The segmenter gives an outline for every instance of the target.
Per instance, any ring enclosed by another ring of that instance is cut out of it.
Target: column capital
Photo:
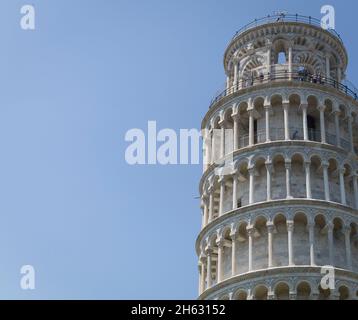
[[[251,167],[250,167],[247,169],[250,175],[253,175],[255,170],[255,167],[253,166]]]
[[[239,120],[240,116],[241,115],[237,112],[235,112],[231,114],[231,118],[234,120]]]
[[[216,243],[219,248],[223,248],[225,243],[225,239],[222,237],[218,238],[217,237]]]
[[[351,228],[350,225],[344,225],[343,227],[343,231],[346,236],[348,234],[349,236],[351,232]]]
[[[225,129],[227,122],[227,120],[225,119],[221,119],[218,123],[221,129]]]
[[[238,237],[238,230],[234,229],[236,230],[232,230],[229,235],[232,240],[232,241],[236,241]]]
[[[221,175],[220,177],[219,175],[218,182],[220,185],[225,185],[226,179],[225,175]]]
[[[271,111],[272,107],[271,102],[267,102],[269,103],[265,102],[264,105],[264,109],[267,111]]]
[[[283,100],[282,105],[284,109],[288,109],[290,105],[290,102],[288,101],[284,101]]]
[[[313,221],[308,221],[307,224],[308,231],[310,228],[314,228],[315,224],[315,222]]]
[[[339,116],[341,112],[339,109],[335,109],[335,107],[332,111],[332,114],[335,116]]]
[[[326,108],[327,107],[323,104],[320,104],[320,106],[319,104],[317,108],[320,112],[324,112]]]
[[[294,227],[294,221],[292,220],[287,220],[286,224],[287,226],[287,230],[289,231],[293,231]]]
[[[268,221],[266,224],[267,229],[269,233],[270,233],[274,232],[275,228],[275,226],[273,222],[272,221]]]
[[[256,230],[254,226],[250,225],[246,227],[247,232],[249,236],[254,236],[254,234]]]
[[[205,251],[206,257],[210,257],[213,252],[213,247],[212,249],[211,245],[207,245],[209,246],[206,246]]]
[[[296,300],[297,296],[297,292],[295,291],[290,291],[289,294],[289,299],[292,300]]]
[[[211,183],[208,188],[209,197],[214,191],[216,189],[214,188],[214,184]]]
[[[285,168],[287,169],[291,169],[291,161],[285,161]]]
[[[333,231],[334,226],[333,222],[329,221],[330,222],[327,222],[326,226],[328,230],[329,231]]]
[[[205,264],[206,262],[207,257],[206,256],[204,253],[201,253],[199,257],[199,262],[202,262],[200,263]]]
[[[345,171],[346,173],[346,168],[345,167],[341,167],[340,169],[339,167],[339,173],[344,175]]]
[[[322,167],[327,169],[329,166],[329,162],[325,161],[322,161],[321,165]]]
[[[269,161],[265,161],[265,163],[266,169],[268,167],[272,168],[273,163],[272,162],[270,159]]]

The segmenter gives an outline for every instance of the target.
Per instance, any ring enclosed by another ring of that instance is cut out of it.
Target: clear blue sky
[[[222,58],[226,44],[238,28],[255,18],[269,14],[278,9],[319,17],[321,5],[332,4],[336,10],[336,26],[350,53],[349,78],[357,84],[358,47],[356,43],[358,6],[357,1],[300,1],[178,0],[174,1],[158,0],[40,0],[36,1],[2,0],[0,6],[0,151],[0,298],[39,299],[87,298],[109,299],[146,298],[153,299],[196,298],[198,285],[196,256],[194,248],[195,239],[200,226],[200,210],[197,198],[201,166],[128,166],[123,157],[128,144],[124,140],[125,132],[131,128],[146,128],[148,120],[156,120],[159,128],[198,128],[212,95],[224,85]],[[36,30],[28,33],[19,28],[20,6],[33,3],[36,10]],[[36,291],[23,291],[20,287],[20,266],[30,264],[36,268]]]

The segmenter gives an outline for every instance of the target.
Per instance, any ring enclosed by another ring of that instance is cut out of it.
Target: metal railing
[[[355,87],[351,87],[343,83],[337,81],[336,79],[323,76],[306,72],[297,71],[291,72],[285,70],[282,71],[262,73],[257,76],[252,76],[248,78],[241,79],[235,84],[219,93],[216,97],[211,100],[209,108],[216,103],[225,97],[235,92],[242,90],[246,88],[255,86],[257,85],[286,80],[297,82],[311,83],[328,87],[333,88],[351,97],[356,101],[358,98],[358,92]]]
[[[261,18],[256,19],[247,24],[238,30],[233,37],[232,40],[236,39],[238,36],[246,31],[259,26],[267,24],[274,23],[294,22],[303,23],[315,26],[324,29],[321,24],[321,20],[313,17],[295,14],[286,14],[282,13],[282,14],[269,15]],[[343,43],[342,39],[335,29],[325,29],[333,35],[337,37],[340,42]]]

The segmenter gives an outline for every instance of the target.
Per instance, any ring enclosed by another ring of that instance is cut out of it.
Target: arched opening
[[[331,290],[329,288],[325,289],[321,289],[323,288],[320,286],[319,287],[319,295],[318,300],[329,300],[331,294]]]
[[[317,141],[317,142],[321,141],[320,126],[320,114],[318,108],[317,110],[318,105],[318,101],[316,97],[314,96],[309,96],[307,99],[307,121],[308,139],[311,141]]]
[[[330,159],[328,162],[329,166],[328,167],[329,182],[330,200],[339,203],[341,202],[340,181],[340,177],[339,176],[340,174],[338,164],[336,159]]]
[[[314,236],[315,242],[315,260],[317,265],[328,265],[329,263],[329,258],[328,239],[327,234],[328,230],[328,226],[326,226],[326,222],[325,218],[323,214],[318,214],[315,218]]]
[[[291,195],[295,198],[306,198],[306,183],[305,174],[304,159],[302,155],[300,154],[295,154],[291,159]]]
[[[311,190],[313,199],[318,199],[325,200],[324,185],[323,171],[322,162],[319,156],[312,156],[310,160],[311,160],[310,168]]]
[[[254,299],[257,300],[267,300],[268,290],[265,286],[261,285],[254,289]]]
[[[271,105],[273,114],[275,115],[275,123],[277,123],[277,126],[274,126],[272,123],[270,127],[270,133],[272,141],[283,140],[285,139],[284,130],[284,116],[282,102],[282,96],[278,95],[273,95],[270,100]]]
[[[333,103],[331,100],[327,99],[324,102],[325,107],[324,112],[325,125],[326,137],[326,141],[328,144],[335,145],[337,144],[336,137],[336,132],[334,118],[333,107]]]
[[[275,291],[275,296],[277,300],[289,300],[289,287],[287,283],[281,282],[276,287],[274,293]]]
[[[247,292],[243,290],[239,290],[239,291],[235,293],[234,298],[234,300],[247,300]]]
[[[297,300],[310,300],[311,288],[308,282],[302,282],[298,284],[297,289]]]
[[[290,115],[289,116],[289,120],[291,136],[289,137],[293,140],[303,140],[303,129],[302,122],[303,124],[302,117],[302,113],[300,109],[301,103],[301,99],[299,95],[297,94],[291,94],[289,97],[289,106],[290,104],[289,111]]]
[[[274,231],[273,240],[273,266],[288,266],[288,241],[287,230],[286,217],[282,214],[277,214],[273,221],[275,227]]]
[[[267,225],[266,227],[267,220],[265,217],[261,216],[256,219],[256,220],[254,224],[255,232],[255,236],[253,242],[253,252],[255,252],[255,257],[253,260],[253,269],[256,270],[266,268],[268,264],[268,252],[267,237],[268,239],[267,230]]]
[[[223,234],[222,235],[224,240],[223,253],[223,258],[224,256],[223,263],[223,270],[222,275],[223,275],[222,279],[224,280],[230,278],[232,275],[232,246],[230,233],[231,231],[230,227],[228,227],[223,230]]]
[[[346,202],[348,206],[353,207],[354,207],[354,203],[355,199],[354,198],[354,194],[353,189],[354,191],[353,180],[353,175],[352,177],[353,172],[351,166],[347,164],[345,164],[344,167],[344,186],[346,198]]]
[[[265,115],[264,106],[264,98],[260,97],[254,100],[254,143],[261,143],[265,142],[266,138],[265,133],[265,118],[264,113]]]
[[[342,286],[338,289],[339,295],[339,300],[348,300],[350,295],[350,293],[348,287],[344,286]]]
[[[259,202],[266,201],[267,189],[267,176],[265,163],[265,159],[264,158],[260,158],[255,161],[254,168],[254,172],[255,176],[254,181],[255,202]]]
[[[297,213],[294,217],[293,243],[294,261],[295,265],[309,265],[310,263],[309,254],[310,250],[309,241],[309,236],[307,228],[307,223],[308,223],[306,215],[303,213]]]
[[[357,224],[353,223],[350,224],[351,229],[350,240],[351,248],[352,268],[354,271],[358,271],[358,228]]]
[[[249,249],[248,242],[247,227],[247,223],[245,222],[240,224],[238,228],[237,245],[237,252],[241,253],[236,256],[237,262],[237,270],[238,274],[244,273],[248,271],[249,264],[248,253]]]
[[[242,102],[238,107],[239,119],[239,129],[238,127],[239,135],[239,147],[241,148],[245,147],[249,145],[249,115],[247,110],[248,106],[246,102]]]
[[[345,236],[343,232],[343,223],[341,219],[336,217],[333,221],[333,245],[334,261],[334,265],[338,267],[345,268],[346,266],[345,245]]]
[[[279,155],[274,156],[272,160],[273,167],[272,165],[271,185],[272,199],[282,199],[286,198],[286,175],[285,160],[283,156],[284,155],[277,154]]]
[[[237,206],[238,208],[249,204],[249,182],[248,163],[244,162],[239,164],[238,169],[238,184],[239,184],[237,189]]]

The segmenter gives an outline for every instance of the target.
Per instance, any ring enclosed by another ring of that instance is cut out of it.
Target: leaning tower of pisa
[[[297,15],[280,15],[257,19],[237,32],[226,49],[223,60],[226,77],[226,89],[213,100],[202,122],[204,145],[204,170],[200,183],[202,226],[196,242],[196,249],[199,259],[199,299],[358,299],[358,206],[357,160],[358,148],[358,103],[356,90],[345,77],[348,58],[345,46],[336,31],[321,28],[319,20]],[[330,280],[323,285],[322,280],[324,270],[330,270]]]

